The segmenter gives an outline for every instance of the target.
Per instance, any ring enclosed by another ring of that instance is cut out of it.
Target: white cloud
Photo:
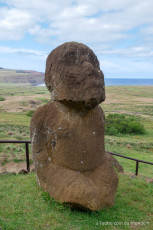
[[[140,31],[142,35],[143,36],[148,35],[146,36],[153,35],[153,25],[151,25],[149,26],[143,27]]]
[[[46,0],[6,0],[5,2],[12,8],[6,9],[3,8],[1,11],[5,11],[3,21],[9,21],[10,27],[6,26],[6,31],[9,30],[18,29],[19,34],[22,34],[29,29],[30,32],[33,28],[33,25],[38,26],[43,32],[38,32],[38,30],[33,30],[32,34],[39,38],[39,42],[42,36],[42,42],[44,42],[45,35],[48,41],[51,35],[56,36],[57,34],[59,41],[66,37],[69,40],[76,37],[76,40],[84,40],[84,42],[97,41],[101,40],[102,42],[124,38],[126,35],[121,32],[127,32],[131,29],[142,24],[149,23],[153,23],[153,13],[152,15],[153,2],[150,0],[124,0],[126,1],[118,0],[109,0],[105,1],[99,0],[92,1],[94,0],[84,1],[80,0],[75,2],[69,0],[65,1],[59,0],[54,1]],[[41,24],[41,23],[47,21],[48,27],[46,32]],[[15,24],[11,23],[15,21]]]
[[[33,26],[33,17],[28,12],[19,10],[20,9],[14,9],[0,8],[0,31],[1,31],[0,35],[0,39],[3,40],[17,40],[22,38],[26,30],[28,30],[29,26]]]
[[[145,46],[147,47],[143,46],[145,47],[134,46],[136,47],[126,48],[128,49],[123,49],[107,50],[103,51],[103,54],[112,55],[119,55],[127,57],[126,56],[133,58],[140,57],[153,57],[153,49],[152,51],[149,47]]]
[[[130,68],[134,70],[135,67],[134,60],[147,62],[153,59],[153,43],[152,39],[153,29],[153,15],[152,11],[153,7],[153,1],[151,0],[104,0],[52,0],[0,0],[8,5],[0,8],[0,40],[18,40],[23,38],[25,34],[28,34],[34,38],[37,42],[50,45],[51,49],[66,41],[75,41],[82,42],[93,48],[96,53],[100,58],[102,54],[107,58],[109,55],[114,57],[110,60],[106,60],[105,65],[108,68],[125,71],[124,70]],[[27,54],[45,57],[45,55],[38,51],[20,49],[9,51],[12,52],[18,52],[18,54]],[[127,63],[128,67],[124,69],[120,66]],[[128,62],[121,63],[122,58],[126,58]],[[152,68],[149,66],[143,63],[146,68]],[[5,46],[4,48],[5,52],[7,50]],[[118,61],[114,61],[116,57]]]
[[[24,49],[20,49],[3,46],[0,46],[0,53],[9,54],[16,54],[23,55],[34,56],[43,57],[41,58],[46,59],[47,55],[47,53],[38,51],[36,50]]]

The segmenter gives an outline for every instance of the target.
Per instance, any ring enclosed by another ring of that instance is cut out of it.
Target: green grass
[[[29,124],[28,126],[24,125],[1,123],[0,124],[0,140],[27,140],[31,139],[28,137],[30,136],[29,131]],[[23,160],[25,159],[25,144],[6,144],[2,143],[4,144],[0,144],[0,160],[1,164],[6,164],[7,162],[14,161],[14,159]],[[30,153],[30,159],[32,159],[31,150],[30,146],[29,145]]]
[[[105,136],[105,146],[106,150],[112,152],[131,157],[136,158],[142,160],[153,162],[153,150],[152,141],[145,136],[144,135],[144,139],[142,142],[140,136],[133,136],[129,135],[131,136],[122,136],[118,137],[110,136]],[[135,173],[136,163],[137,162],[133,161],[118,157],[115,157],[123,167],[125,172],[130,173]],[[139,163],[139,175],[148,177],[153,178],[153,165],[143,164],[144,163]]]
[[[45,104],[49,102],[49,99],[43,98],[36,98],[39,100],[43,103]]]
[[[0,97],[0,101],[4,101],[6,99],[4,97]]]
[[[49,197],[48,193],[44,192],[37,186],[35,174],[31,174],[27,175],[5,175],[1,176],[0,181],[0,227],[4,230],[16,230],[23,229],[34,230],[48,229],[53,230],[57,229],[66,230],[74,229],[83,230],[110,229],[132,229],[133,225],[132,222],[141,222],[145,224],[138,229],[151,229],[153,222],[153,205],[152,207],[153,199],[153,184],[145,182],[143,179],[131,178],[125,175],[119,175],[120,179],[114,207],[107,209],[106,208],[96,212],[72,210],[68,206],[58,203]],[[111,225],[107,225],[108,222],[112,223]]]
[[[0,119],[0,123],[5,125],[5,124],[22,125],[20,126],[24,125],[28,125],[29,126],[31,118],[32,117],[27,116],[26,114],[18,113],[6,113],[2,112],[0,115],[1,115]]]
[[[81,230],[110,229],[151,229],[153,222],[153,183],[147,183],[143,178],[147,177],[153,178],[153,166],[139,163],[139,174],[142,178],[130,177],[126,175],[119,175],[120,179],[114,207],[96,212],[84,212],[76,210],[72,210],[67,206],[59,204],[50,198],[48,194],[39,189],[35,179],[35,174],[23,175],[0,175],[0,229],[7,230],[30,229],[34,230],[41,229]],[[106,116],[113,113],[131,115],[135,115],[140,120],[146,131],[144,135],[140,135],[134,134],[130,135],[126,134],[120,134],[116,136],[105,135],[105,146],[106,150],[144,160],[153,162],[153,147],[152,143],[153,131],[153,108],[152,103],[153,93],[153,87],[133,86],[110,86],[106,88],[106,93],[107,101],[101,104]],[[23,96],[18,105],[24,107],[25,111],[15,112],[6,111],[3,106],[4,102],[0,102],[0,140],[30,140],[29,130],[31,117],[26,115],[27,111],[36,109],[40,105],[37,103],[35,109],[28,107],[30,102],[25,101],[23,97],[28,96],[28,101],[32,100],[43,103],[47,103],[50,99],[50,94],[45,87],[32,87],[27,84],[21,84],[17,86],[14,84],[1,84],[0,89],[0,96],[6,98],[5,103],[9,97],[19,96]],[[24,144],[0,144],[0,161],[3,165],[11,161],[19,163],[25,160],[25,148]],[[135,173],[135,162],[117,157],[116,158],[122,165],[126,173]],[[134,226],[131,222],[141,222],[146,225],[139,226]],[[32,163],[31,149],[30,151],[30,162]],[[124,225],[125,222],[130,225]]]
[[[112,136],[106,135],[105,138],[105,146],[106,150],[112,152],[131,157],[136,158],[142,160],[153,162],[153,146],[152,142],[153,132],[153,127],[151,127],[151,123],[150,119],[144,117],[141,121],[145,128],[146,132],[144,135],[123,135]],[[136,162],[134,161],[123,159],[125,158],[116,157],[116,158],[123,167],[126,173],[135,173],[135,168]],[[139,173],[140,175],[148,177],[153,178],[153,166],[147,164],[139,163]]]
[[[120,134],[116,136],[105,135],[105,144],[106,150],[140,159],[153,162],[153,147],[152,143],[153,131],[153,109],[152,105],[153,93],[153,87],[149,86],[110,86],[106,88],[106,102],[102,103],[101,105],[106,115],[115,113],[116,114],[134,115],[137,119],[144,127],[147,132],[143,135],[136,135]],[[32,87],[26,84],[20,84],[17,86],[14,84],[2,84],[0,87],[0,96],[6,96],[7,98],[15,96],[23,96],[19,102],[19,106],[23,106],[23,110],[19,112],[11,112],[5,111],[5,108],[1,106],[3,106],[3,102],[1,102],[0,107],[0,139],[5,140],[3,139],[9,140],[13,139],[18,140],[29,140],[30,136],[29,131],[31,116],[27,116],[28,111],[33,111],[43,103],[47,103],[50,99],[50,94],[46,88],[47,87]],[[18,145],[14,144],[10,144],[4,145],[0,144],[0,157],[7,156],[8,160],[19,159],[25,157],[24,146],[22,145],[23,150],[22,152],[18,150]],[[128,160],[116,157],[121,164],[123,165],[125,172],[131,173],[135,173],[135,162]],[[153,178],[153,166],[140,163],[139,167],[139,174],[145,176]],[[29,107],[29,100],[32,100],[36,102],[36,108]],[[28,96],[28,99],[24,101],[25,96]],[[132,148],[126,148],[129,144]]]
[[[44,96],[46,95],[50,95],[50,94],[46,87],[34,87],[29,84],[25,83],[24,84],[22,83],[18,84],[10,83],[1,83],[0,90],[0,96],[15,96],[30,95],[43,94]]]
[[[16,163],[24,162],[25,160],[14,159],[12,160]]]
[[[27,116],[32,117],[32,116],[34,112],[34,110],[29,110],[31,111],[27,111],[26,114]]]

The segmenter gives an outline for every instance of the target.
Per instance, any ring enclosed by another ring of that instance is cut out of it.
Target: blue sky
[[[56,47],[61,44],[68,41],[75,41],[83,43],[93,49],[99,60],[101,68],[106,78],[153,78],[153,15],[152,11],[153,7],[153,1],[151,0],[73,0],[0,0],[0,67],[16,69],[34,70],[44,72],[47,55]]]

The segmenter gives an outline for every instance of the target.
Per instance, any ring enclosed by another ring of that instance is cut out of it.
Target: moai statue
[[[31,133],[32,149],[38,183],[44,190],[49,192],[50,196],[58,201],[69,204],[83,209],[98,210],[104,207],[113,205],[118,182],[118,177],[105,153],[104,140],[104,114],[99,104],[105,100],[104,76],[99,66],[99,62],[93,51],[88,47],[83,44],[72,42],[68,42],[59,46],[50,53],[47,59],[46,67],[45,80],[46,85],[51,94],[51,101],[37,109],[34,114],[31,121]]]

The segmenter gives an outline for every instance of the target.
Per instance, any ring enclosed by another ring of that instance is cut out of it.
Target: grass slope
[[[146,130],[145,135],[121,135],[113,136],[105,135],[105,144],[106,150],[147,161],[153,162],[153,146],[152,142],[153,132],[153,86],[110,86],[106,88],[106,101],[101,104],[106,116],[111,113],[124,114],[130,115],[131,114],[137,117],[141,124],[143,124]],[[26,85],[4,84],[0,86],[0,96],[6,99],[0,102],[0,139],[13,139],[22,140],[29,139],[29,129],[31,117],[26,115],[31,113],[38,107],[46,103],[50,100],[50,95],[46,87],[33,87]],[[14,159],[22,160],[25,159],[24,145],[4,144],[0,146],[0,161],[5,163]],[[139,166],[139,173],[140,175],[153,178],[153,166],[140,163]],[[118,161],[122,164],[127,173],[135,173],[135,162],[117,157]],[[22,148],[22,151],[17,150]]]
[[[7,230],[36,229],[66,229],[88,230],[101,229],[151,229],[153,224],[153,183],[149,184],[141,178],[131,178],[125,175],[119,175],[120,179],[115,203],[114,207],[96,212],[83,212],[69,209],[69,207],[57,203],[48,196],[48,194],[39,189],[35,179],[35,174],[27,175],[0,175],[0,229]],[[129,135],[105,136],[105,145],[107,150],[132,157],[153,162],[153,147],[152,143],[153,131],[153,92],[153,87],[120,86],[106,87],[106,94],[107,98],[105,102],[101,104],[106,116],[111,113],[126,114],[132,114],[138,117],[141,122],[144,126],[147,132],[143,135]],[[36,108],[50,100],[50,95],[45,87],[32,87],[28,85],[19,84],[18,87],[13,84],[1,84],[0,89],[0,96],[6,99],[0,102],[0,139],[8,139],[21,140],[29,139],[29,129],[31,117],[27,116],[28,112],[36,109]],[[0,163],[4,164],[10,161],[19,161],[25,159],[25,150],[23,145],[5,144],[0,144]],[[120,158],[116,158],[123,166],[126,173],[135,173],[135,162]],[[153,166],[144,164],[140,164],[139,169],[139,174],[144,176],[153,178]]]
[[[67,206],[58,203],[51,199],[48,194],[44,192],[37,186],[35,174],[31,174],[27,175],[5,175],[1,176],[0,181],[0,227],[4,230],[41,230],[48,229],[52,230],[57,229],[65,230],[72,229],[85,230],[108,229],[150,229],[153,224],[153,184],[150,184],[141,179],[135,178],[129,178],[128,176],[120,174],[119,184],[114,207],[109,209],[105,209],[95,212],[87,212],[76,210],[72,210]]]

